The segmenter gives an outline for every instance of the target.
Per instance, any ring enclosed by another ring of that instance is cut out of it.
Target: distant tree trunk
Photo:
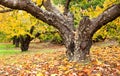
[[[15,46],[15,47],[19,47],[20,40],[19,37],[16,39]]]
[[[28,50],[31,39],[32,38],[28,35],[25,36],[27,37],[21,36],[20,35],[20,39],[21,47],[20,47],[22,51],[23,52]]]
[[[15,45],[15,37],[11,38],[13,39],[13,45]]]
[[[23,36],[21,34],[20,38],[21,48],[22,52],[27,51],[29,47],[30,41],[34,39],[29,35],[27,34]],[[31,36],[35,28],[33,25],[30,29],[29,34],[30,32]]]
[[[19,37],[15,36],[13,38],[13,45],[15,45],[15,47],[19,47],[19,43],[20,41]]]
[[[20,36],[21,49],[23,51],[21,52],[28,51],[30,42],[34,39],[34,38],[27,34],[23,36]],[[33,25],[30,29],[29,33],[32,35],[35,28]],[[37,37],[39,37],[40,33],[36,33],[35,35],[35,39]]]
[[[68,6],[72,0],[66,0],[65,12],[63,13],[62,13],[55,7],[54,7],[50,1],[51,0],[45,0],[43,3],[43,7],[44,5],[45,9],[43,9],[36,5],[32,2],[29,0],[0,0],[0,4],[13,9],[17,9],[26,11],[38,19],[39,19],[48,24],[53,26],[53,27],[57,28],[60,34],[63,39],[64,44],[67,49],[66,53],[70,61],[80,61],[85,60],[90,58],[89,56],[90,52],[90,48],[92,44],[92,37],[95,32],[103,26],[112,21],[118,17],[120,16],[120,3],[118,4],[116,4],[108,8],[102,13],[97,17],[92,19],[89,19],[89,17],[85,16],[83,18],[80,22],[78,28],[74,28],[74,15],[68,11]],[[23,51],[24,50],[28,49],[24,47],[24,48],[22,47]],[[24,46],[27,46],[29,42],[28,40],[28,43]],[[26,39],[25,40],[26,42]]]

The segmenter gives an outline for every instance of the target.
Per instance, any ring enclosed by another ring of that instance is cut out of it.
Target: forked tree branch
[[[120,4],[115,4],[117,5],[114,5],[110,7],[107,9],[97,17],[92,19],[88,19],[90,18],[86,16],[84,17],[83,18],[80,22],[78,30],[80,30],[78,31],[84,33],[82,34],[87,34],[85,35],[90,37],[91,35],[91,38],[93,34],[99,29],[103,26],[112,21],[118,17],[120,16]]]
[[[118,17],[120,16],[120,3],[118,4],[116,4],[108,8],[101,14],[96,18],[91,20],[92,22],[92,24],[94,28],[92,28],[93,30],[93,34],[95,32],[103,26],[110,22],[114,20]]]

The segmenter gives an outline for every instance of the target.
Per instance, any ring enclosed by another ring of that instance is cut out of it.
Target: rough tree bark
[[[113,21],[115,19],[120,16],[120,4],[117,4],[112,6],[107,9],[96,18],[90,19],[87,16],[83,18],[80,22],[79,27],[75,29],[74,26],[74,15],[72,14],[67,10],[68,11],[64,13],[66,14],[59,13],[61,12],[55,8],[51,3],[50,0],[46,0],[46,2],[43,2],[43,6],[44,6],[46,10],[44,10],[30,1],[31,0],[0,0],[0,4],[4,6],[8,7],[12,9],[16,9],[23,10],[29,13],[35,17],[43,21],[48,24],[53,26],[58,29],[60,34],[63,39],[65,46],[67,49],[66,53],[69,59],[69,60],[74,61],[79,61],[84,60],[88,58],[89,58],[90,48],[92,44],[92,37],[95,32],[103,26],[109,22]],[[68,6],[70,2],[70,0],[68,0],[66,4],[65,10],[68,9]]]

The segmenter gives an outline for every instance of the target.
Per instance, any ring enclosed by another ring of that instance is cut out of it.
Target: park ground
[[[38,42],[30,44],[30,47],[28,52],[21,52],[19,48],[13,48],[15,47],[10,44],[12,43],[0,43],[0,76],[120,76],[120,45],[115,41],[104,41],[106,42],[102,42],[94,43],[91,49],[91,61],[86,61],[82,63],[73,62],[69,62],[66,57],[65,54],[66,49],[65,48],[63,45],[59,45],[48,43],[38,43]]]

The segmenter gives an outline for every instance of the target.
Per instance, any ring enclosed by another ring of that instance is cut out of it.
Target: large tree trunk
[[[78,61],[89,60],[90,58],[90,48],[92,44],[92,37],[91,39],[79,41],[76,40],[68,42],[69,43],[65,43],[66,46],[69,46],[65,48],[67,48],[66,54],[70,62],[71,61]]]
[[[15,47],[19,47],[20,39],[18,38],[16,39],[15,40]]]
[[[53,6],[52,5],[50,1],[51,0],[45,0],[47,1],[43,2],[43,6],[44,6],[46,10],[43,9],[36,5],[32,2],[28,0],[0,0],[0,4],[10,8],[15,9],[23,10],[29,13],[38,19],[39,19],[48,24],[53,26],[54,27],[58,29],[60,34],[63,39],[66,49],[67,47],[67,51],[66,53],[69,59],[69,60],[74,61],[81,61],[86,59],[89,58],[90,50],[90,48],[92,44],[92,37],[94,33],[104,25],[112,21],[118,17],[120,16],[120,3],[112,6],[107,9],[101,14],[97,17],[92,19],[90,19],[87,17],[83,17],[83,18],[80,22],[79,26],[76,30],[74,27],[74,15],[71,14],[68,9],[68,5],[69,5],[71,0],[67,0],[67,1],[64,14],[63,14]],[[23,50],[26,50],[28,48],[23,48]],[[30,42],[28,41],[29,42],[25,45],[24,43],[23,45],[28,46],[26,45]]]
[[[73,60],[75,61],[79,61],[88,60],[90,59],[90,50],[92,43],[92,38],[91,38],[87,40],[82,40],[79,45],[79,41],[78,44],[76,42],[75,53],[74,51],[74,56]]]
[[[71,35],[70,33],[70,38],[68,35],[69,38],[65,40],[67,40],[69,41],[66,41],[65,46],[66,44],[67,51],[68,52],[66,52],[68,57],[70,61],[82,61],[87,59],[87,60],[91,58],[89,58],[90,56],[90,48],[92,44],[92,39],[93,33],[90,28],[90,25],[92,28],[92,23],[89,18],[90,17],[84,17],[80,22],[80,24],[76,31],[74,31]]]

